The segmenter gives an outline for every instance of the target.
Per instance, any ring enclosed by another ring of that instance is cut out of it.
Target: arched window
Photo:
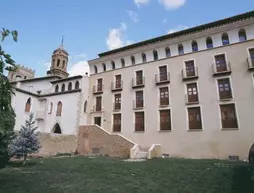
[[[62,68],[64,69],[65,67],[65,60],[63,60]]]
[[[158,53],[155,49],[153,52],[153,54],[154,60],[158,60]]]
[[[240,43],[241,42],[248,40],[247,39],[246,33],[245,29],[240,29],[238,33]]]
[[[222,45],[227,45],[231,42],[229,42],[229,38],[227,33],[223,33],[222,36]]]
[[[105,63],[102,64],[103,68],[103,71],[106,71],[106,67]]]
[[[68,90],[72,90],[72,83],[70,81],[68,85]]]
[[[125,67],[125,61],[122,57],[121,59],[121,63],[122,67]]]
[[[196,41],[192,41],[192,51],[194,52],[198,51],[198,45]]]
[[[115,62],[113,61],[111,61],[112,69],[115,69]]]
[[[31,106],[31,98],[28,98],[28,99],[25,105],[25,112],[30,112]]]
[[[206,44],[207,48],[213,48],[213,42],[211,37],[207,37],[206,40]]]
[[[166,57],[171,57],[171,52],[169,47],[166,47],[165,49]]]
[[[60,65],[60,59],[57,59],[57,67],[61,66]]]
[[[61,91],[64,92],[65,90],[65,84],[62,84]]]
[[[53,129],[53,133],[58,134],[62,134],[61,128],[60,127],[58,123],[57,122]]]
[[[87,103],[87,101],[85,101],[84,104],[84,113],[86,113]]]
[[[51,103],[53,102],[49,103],[48,110],[48,114],[52,114],[53,108],[53,103]]]
[[[133,56],[131,56],[131,61],[132,65],[135,65],[136,64],[135,59],[135,57]]]
[[[57,85],[56,85],[55,90],[56,94],[59,90],[59,86]]]
[[[97,66],[94,66],[94,70],[95,74],[98,73],[97,68]]]
[[[75,89],[79,89],[79,81],[76,81],[75,85]]]
[[[184,53],[184,49],[182,44],[179,44],[178,47],[178,51],[179,55],[183,55]]]
[[[57,109],[56,116],[61,116],[62,110],[62,103],[59,101],[57,104]]]
[[[142,62],[145,63],[147,62],[146,54],[144,53],[142,53]]]

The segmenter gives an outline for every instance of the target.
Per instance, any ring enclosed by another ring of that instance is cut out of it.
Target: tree
[[[28,120],[26,120],[25,125],[26,126],[21,126],[21,129],[16,137],[12,140],[10,144],[9,149],[11,155],[14,156],[19,157],[17,158],[23,157],[23,164],[25,164],[27,159],[28,154],[30,154],[38,152],[41,147],[38,138],[39,132],[35,132],[38,127],[35,127],[34,114],[31,113]]]
[[[4,167],[8,160],[8,145],[13,135],[13,130],[15,123],[15,114],[13,108],[12,110],[11,102],[11,98],[12,94],[14,94],[12,90],[12,87],[7,77],[4,73],[6,72],[4,71],[15,71],[16,69],[15,61],[11,58],[11,56],[4,51],[1,44],[0,43],[0,168]],[[15,29],[14,31],[7,30],[3,28],[0,32],[1,43],[2,43],[7,36],[11,35],[14,41],[17,42],[17,39],[18,33]]]

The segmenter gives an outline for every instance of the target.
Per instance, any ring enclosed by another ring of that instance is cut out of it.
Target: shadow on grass
[[[234,174],[232,188],[232,193],[253,193],[254,191],[254,185],[253,174],[251,170],[251,166],[247,164],[243,164],[245,165],[236,166],[234,169]]]
[[[32,161],[27,161],[25,165],[23,165],[23,161],[21,160],[17,160],[19,161],[10,161],[7,166],[8,167],[19,168],[23,167],[22,168],[30,167],[33,166],[38,165],[38,162]]]

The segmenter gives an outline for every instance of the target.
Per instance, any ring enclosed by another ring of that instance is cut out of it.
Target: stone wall
[[[57,154],[58,153],[73,153],[76,151],[77,145],[77,137],[74,135],[60,135],[45,133],[40,133],[39,135],[39,139],[42,146],[42,147],[41,151],[37,154],[35,155],[40,156],[52,156]]]
[[[162,153],[161,152],[161,145],[159,144],[154,144],[149,148],[148,153],[148,154],[147,158],[149,159],[158,158],[156,157],[161,157]]]
[[[91,126],[80,126],[79,129],[78,143],[78,147],[77,149],[79,154],[88,155],[107,155],[113,157],[115,157],[126,158],[130,156],[130,150],[135,144],[122,136],[118,134],[113,134],[109,133],[98,126],[94,125],[89,125]]]

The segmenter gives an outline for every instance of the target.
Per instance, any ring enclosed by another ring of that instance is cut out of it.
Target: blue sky
[[[220,19],[242,13],[254,9],[253,0],[243,0],[239,1],[227,0],[215,0],[211,1],[197,0],[71,0],[36,0],[27,0],[23,1],[11,0],[1,2],[1,16],[0,27],[19,30],[19,40],[17,44],[9,40],[3,43],[4,49],[9,52],[17,63],[27,66],[36,70],[36,76],[44,76],[51,58],[52,51],[60,45],[62,35],[65,35],[64,45],[65,49],[69,52],[70,56],[69,70],[72,75],[87,71],[87,60],[96,58],[98,53],[129,44],[165,34],[177,30],[190,27]]]

